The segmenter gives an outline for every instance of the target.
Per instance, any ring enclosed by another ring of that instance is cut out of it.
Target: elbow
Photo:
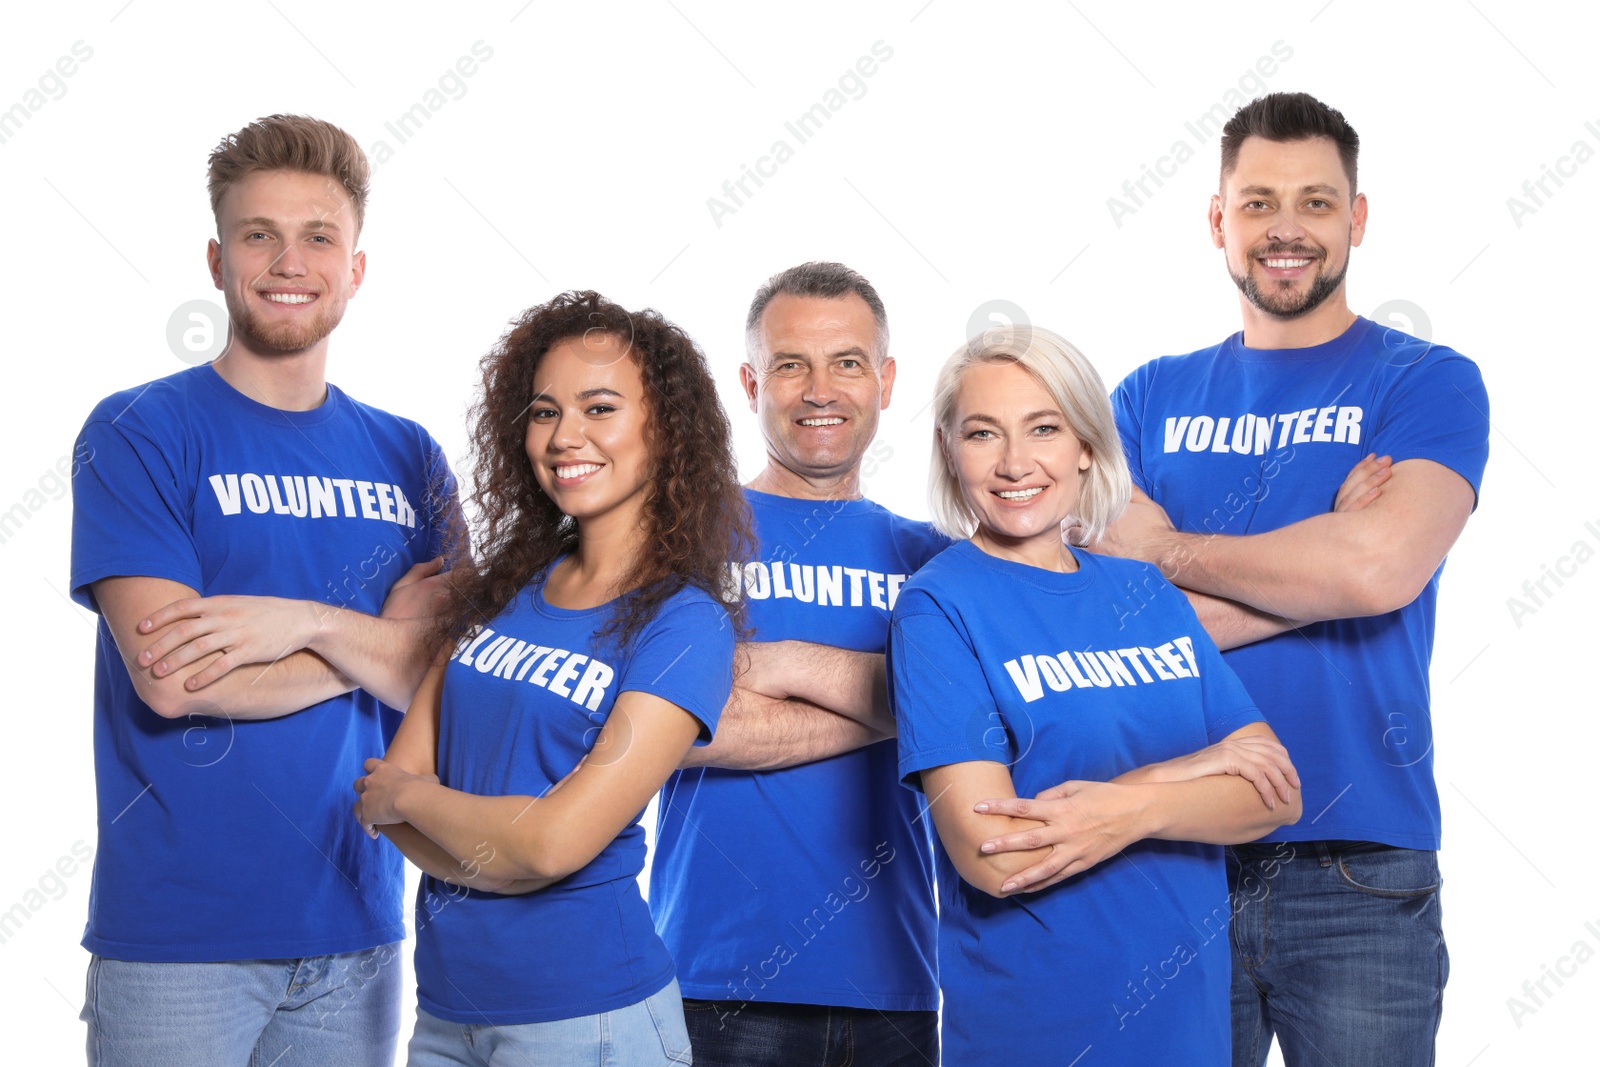
[[[1422,593],[1438,568],[1438,560],[1430,567],[1399,557],[1403,554],[1391,545],[1367,547],[1350,571],[1352,578],[1345,591],[1348,600],[1346,617],[1366,617],[1387,614],[1409,605]]]
[[[958,870],[962,878],[967,884],[991,897],[1003,900],[1015,895],[1015,890],[1007,891],[1001,888],[1024,867],[1014,863],[1006,864],[1000,857],[1007,854],[1015,857],[1017,853],[988,855],[980,854],[970,860],[968,864]]]
[[[214,704],[199,698],[183,688],[184,678],[173,676],[163,679],[150,679],[147,674],[138,690],[140,698],[152,712],[164,719],[177,720],[195,715],[226,717],[226,711]]]

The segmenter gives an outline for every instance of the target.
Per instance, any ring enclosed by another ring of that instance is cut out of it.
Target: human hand
[[[365,775],[355,780],[353,787],[359,798],[351,811],[366,833],[373,838],[379,837],[377,826],[395,824],[409,821],[399,811],[399,806],[405,793],[419,784],[439,784],[437,775],[416,775],[402,769],[397,765],[378,758],[370,758],[364,764]]]
[[[1373,453],[1365,457],[1352,468],[1337,491],[1333,508],[1333,512],[1350,512],[1359,511],[1381,495],[1382,486],[1389,478],[1392,472],[1392,456],[1380,457]]]
[[[1273,737],[1257,734],[1243,734],[1230,737],[1188,755],[1159,764],[1160,781],[1188,781],[1207,776],[1227,774],[1242,777],[1256,787],[1268,809],[1275,809],[1278,799],[1289,804],[1292,790],[1300,788],[1300,779],[1285,747]]]
[[[431,619],[447,608],[450,600],[450,578],[442,573],[444,558],[440,556],[415,564],[391,586],[380,612],[380,617],[389,620]]]
[[[260,596],[231,595],[181,599],[159,609],[138,624],[138,632],[151,635],[167,626],[171,628],[138,655],[139,666],[149,667],[156,677],[165,677],[213,652],[223,653],[185,682],[185,689],[194,692],[218,680],[234,668],[245,664],[274,662],[307,646],[319,629],[325,613],[335,609],[312,601]]]
[[[1174,524],[1161,506],[1135,487],[1126,510],[1090,548],[1101,553],[1153,563],[1160,566],[1165,577],[1172,578],[1167,557],[1171,548],[1171,535],[1177,533]]]
[[[1021,851],[1050,847],[1050,852],[1038,863],[1009,877],[1001,886],[1001,893],[1036,892],[1090,869],[1145,836],[1139,820],[1143,807],[1135,790],[1118,784],[1075,780],[1060,784],[1034,798],[1000,798],[981,800],[974,805],[974,811],[1037,820],[1044,825],[991,838],[981,843],[980,850],[986,853]]]

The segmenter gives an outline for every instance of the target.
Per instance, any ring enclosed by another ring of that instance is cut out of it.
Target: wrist
[[[300,643],[301,648],[320,654],[336,642],[342,631],[347,610],[338,606],[306,600],[304,639]]]

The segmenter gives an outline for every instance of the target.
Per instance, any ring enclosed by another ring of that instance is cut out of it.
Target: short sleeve
[[[175,466],[176,460],[143,435],[110,421],[91,420],[84,428],[75,446],[70,592],[75,602],[97,611],[90,589],[93,582],[111,576],[143,576],[169,579],[201,592],[203,574],[191,524],[192,490]]]
[[[709,743],[731,691],[735,640],[732,625],[724,609],[704,594],[694,591],[677,595],[661,606],[655,619],[637,639],[617,692],[635,691],[648,693],[673,703],[696,718],[703,726],[696,744]]]
[[[1133,484],[1147,495],[1151,495],[1151,488],[1143,470],[1142,457],[1142,419],[1147,393],[1147,379],[1153,372],[1153,365],[1147,364],[1127,375],[1111,393],[1111,404],[1118,432]]]
[[[909,788],[920,789],[920,772],[933,767],[975,761],[1014,762],[1016,755],[1012,733],[1005,723],[971,643],[942,609],[919,589],[903,596],[892,619],[887,655],[890,709],[896,720],[901,779]]]
[[[424,430],[418,427],[424,451],[429,537],[427,558],[445,556],[447,568],[462,560],[471,548],[459,496],[459,484],[441,446]]]
[[[1366,450],[1392,456],[1395,462],[1416,458],[1432,460],[1460,474],[1472,487],[1476,498],[1489,453],[1489,400],[1478,366],[1452,350],[1435,348],[1404,371],[1386,404]]]

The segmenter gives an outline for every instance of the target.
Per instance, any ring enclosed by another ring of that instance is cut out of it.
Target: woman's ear
[[[936,428],[936,441],[946,466],[947,472],[954,478],[956,474],[952,458],[949,452],[948,443],[942,428]]]
[[[1081,446],[1080,456],[1077,465],[1079,472],[1087,472],[1091,467],[1093,463],[1093,447],[1087,443],[1080,442]]]

